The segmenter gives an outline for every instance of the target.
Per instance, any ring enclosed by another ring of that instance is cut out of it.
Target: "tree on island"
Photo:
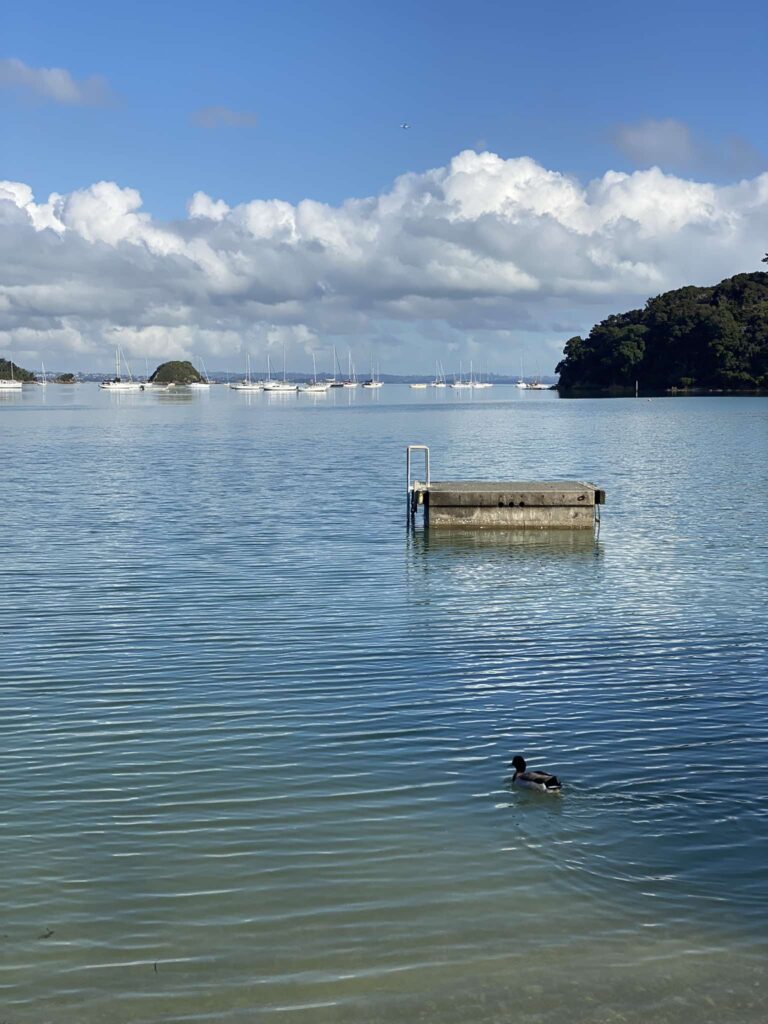
[[[24,369],[6,358],[0,358],[0,379],[13,379],[24,382],[30,382],[35,380],[35,374]]]
[[[182,385],[202,382],[203,378],[190,361],[169,361],[159,365],[149,378],[150,383]]]
[[[768,388],[768,272],[735,275],[712,287],[683,287],[648,300],[644,308],[612,316],[593,327],[586,339],[576,335],[565,343],[564,358],[556,367],[561,391],[595,391],[620,392],[633,388],[637,380],[645,390],[658,390],[695,388],[714,390],[751,390]]]
[[[72,373],[63,373],[54,378],[54,383],[61,384],[71,384],[76,383],[76,376]]]

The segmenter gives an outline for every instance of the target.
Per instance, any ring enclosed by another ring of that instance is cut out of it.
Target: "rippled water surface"
[[[767,586],[768,399],[713,398],[568,402],[500,387],[469,399],[391,386],[369,393],[274,399],[213,388],[210,394],[108,395],[92,386],[50,387],[0,399],[3,517],[0,544],[0,824],[0,1018],[12,1024],[296,1021],[300,1024],[671,1022],[763,1022],[768,1016],[768,786]],[[430,444],[435,478],[591,478],[609,493],[598,541],[590,535],[408,533],[405,528],[404,445]],[[506,764],[515,752],[562,775],[567,786],[561,798],[510,791]]]

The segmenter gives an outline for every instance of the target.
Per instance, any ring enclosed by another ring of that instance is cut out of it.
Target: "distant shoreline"
[[[719,396],[728,397],[756,397],[768,395],[768,389],[762,388],[734,389],[684,388],[672,387],[663,389],[638,390],[637,397],[642,398],[671,397],[715,397]],[[636,398],[635,388],[617,388],[555,388],[563,399],[596,398]]]

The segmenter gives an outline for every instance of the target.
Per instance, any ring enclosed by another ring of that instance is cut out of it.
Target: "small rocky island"
[[[649,299],[644,308],[614,315],[593,327],[586,339],[576,335],[565,344],[564,358],[555,368],[560,377],[557,387],[561,394],[634,394],[636,381],[643,392],[692,391],[754,392],[768,390],[768,272],[738,274],[710,287],[684,287]]]
[[[149,378],[149,383],[160,384],[188,385],[194,383],[204,383],[204,379],[195,367],[188,361],[169,361],[159,365]]]

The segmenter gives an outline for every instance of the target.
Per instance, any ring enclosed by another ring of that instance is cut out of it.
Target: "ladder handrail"
[[[425,482],[427,488],[430,483],[430,458],[429,447],[425,445],[408,445],[406,448],[406,466],[407,488],[408,494],[412,492],[411,467],[411,453],[417,451],[424,451]]]

